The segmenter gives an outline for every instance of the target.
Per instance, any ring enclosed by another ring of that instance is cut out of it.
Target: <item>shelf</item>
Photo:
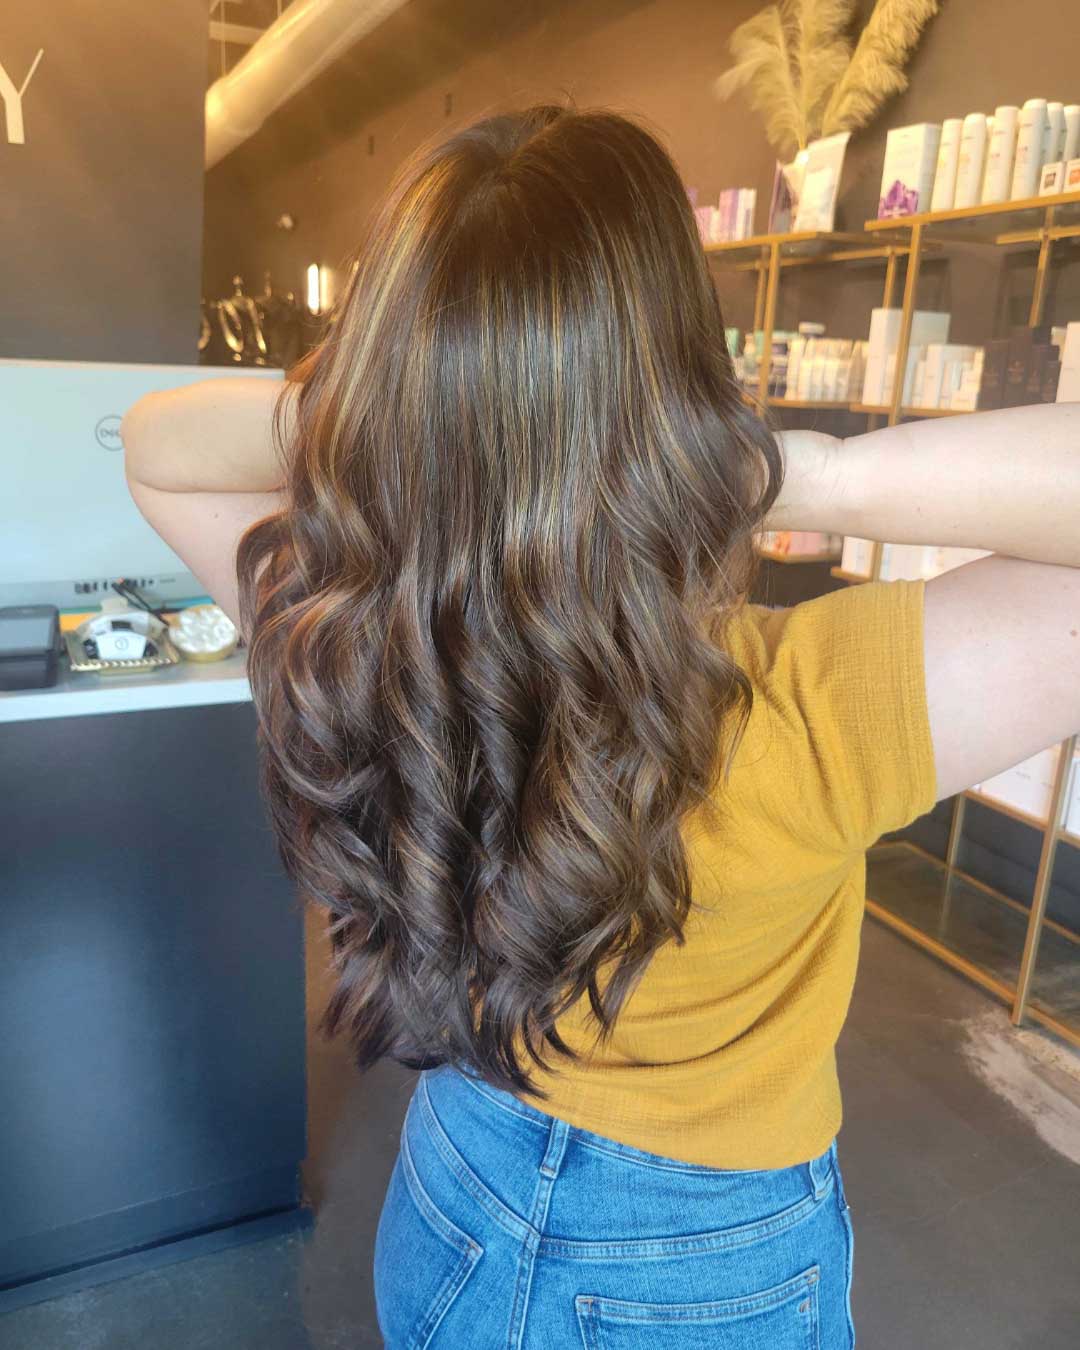
[[[790,564],[826,563],[835,561],[838,555],[834,552],[829,552],[817,554],[786,554],[758,547],[757,554],[763,559],[779,563]]]
[[[907,252],[907,243],[901,239],[880,242],[861,233],[812,231],[758,235],[740,240],[704,244],[705,253],[727,262],[755,266],[767,264],[771,248],[776,245],[781,266],[818,262],[845,261],[884,261],[900,252]]]
[[[854,414],[867,415],[888,416],[891,410],[888,405],[871,405],[858,402],[813,400],[793,400],[771,397],[767,401],[769,406],[780,408],[816,410],[843,410]],[[902,417],[921,418],[929,418],[965,415],[969,410],[903,407],[900,411]]]
[[[1011,1003],[1018,980],[1028,920],[1027,908],[949,868],[940,860],[907,843],[887,843],[872,848],[867,855],[867,908],[874,916]],[[1044,924],[1028,1012],[1075,1043],[1080,1044],[1080,967],[1076,936],[1056,924]]]
[[[770,396],[766,401],[768,406],[784,409],[813,410],[842,410],[848,412],[852,411],[852,406],[848,401],[802,400],[781,398]]]
[[[830,575],[836,579],[844,581],[853,584],[857,584],[870,581],[872,578],[867,575],[851,573],[838,566],[830,568]]]
[[[963,796],[1008,816],[1042,833],[1046,831],[1048,821],[1007,802],[975,788],[964,790]]]
[[[922,419],[965,415],[970,410],[960,409],[924,408],[904,407],[900,410],[901,416]]]
[[[1045,226],[1056,239],[1080,236],[1080,191],[1047,196],[876,220],[868,220],[864,226],[871,235],[903,238],[918,224],[924,232],[943,238],[995,244],[1038,242]],[[1053,211],[1052,219],[1047,220],[1047,211]]]

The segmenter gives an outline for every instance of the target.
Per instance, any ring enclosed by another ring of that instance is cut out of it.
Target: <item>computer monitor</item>
[[[96,608],[102,598],[112,594],[110,581],[125,576],[158,601],[172,603],[200,597],[203,588],[137,511],[126,486],[119,429],[123,413],[144,394],[212,378],[258,377],[280,381],[283,372],[269,369],[2,359],[0,363],[0,606],[50,603],[63,610]]]

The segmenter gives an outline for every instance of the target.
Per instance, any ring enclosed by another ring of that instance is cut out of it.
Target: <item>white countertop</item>
[[[66,717],[245,702],[251,701],[244,654],[239,652],[223,661],[204,663],[183,661],[178,665],[145,673],[125,675],[76,674],[71,671],[66,659],[61,659],[57,684],[51,688],[0,692],[0,723]]]

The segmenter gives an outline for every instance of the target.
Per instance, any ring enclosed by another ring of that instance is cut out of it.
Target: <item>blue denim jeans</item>
[[[851,1230],[834,1144],[824,1155],[806,1164],[770,1171],[728,1171],[668,1159],[572,1126],[446,1065],[420,1075],[407,1113],[374,1244],[377,1317],[387,1350],[825,1350],[847,1350],[855,1344],[850,1314]]]

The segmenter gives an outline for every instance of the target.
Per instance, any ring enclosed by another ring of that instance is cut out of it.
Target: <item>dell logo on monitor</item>
[[[97,441],[103,448],[112,451],[120,451],[123,447],[120,433],[121,419],[119,415],[112,414],[102,417],[96,424],[94,433]]]

